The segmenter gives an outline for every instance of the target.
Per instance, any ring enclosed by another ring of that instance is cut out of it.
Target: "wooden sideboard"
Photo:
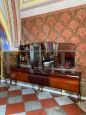
[[[46,71],[47,72],[38,70],[33,71],[33,73],[28,70],[30,69],[20,68],[11,68],[10,75],[10,82],[12,82],[12,80],[18,81],[29,82],[27,83],[37,84],[41,86],[46,86],[50,87],[57,88],[65,90],[72,92],[76,92],[78,95],[80,99],[81,94],[80,90],[80,86],[81,72],[73,72],[75,73],[71,72],[69,72],[65,71],[67,72],[56,71],[52,72]]]
[[[11,68],[10,73],[10,85],[13,79],[14,80],[17,82],[18,81],[28,82],[28,69],[15,68]]]

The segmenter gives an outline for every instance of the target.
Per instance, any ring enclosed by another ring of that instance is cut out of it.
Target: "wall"
[[[43,42],[48,41],[52,41],[66,43],[74,43],[76,46],[76,68],[81,70],[82,68],[83,74],[83,79],[86,80],[86,5],[82,5],[74,8],[64,9],[66,10],[57,11],[50,13],[40,15],[26,18],[24,19],[22,19],[23,37],[22,41],[21,42],[25,44],[30,43],[34,41],[34,42],[38,42],[42,41]]]

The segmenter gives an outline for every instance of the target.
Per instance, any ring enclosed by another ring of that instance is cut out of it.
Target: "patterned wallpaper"
[[[76,68],[82,70],[83,72],[83,77],[86,81],[86,5],[82,5],[84,6],[74,7],[76,8],[71,8],[63,10],[57,11],[51,13],[43,14],[38,16],[30,17],[23,19],[22,20],[22,25],[23,37],[21,43],[27,44],[33,42],[40,42],[53,41],[63,43],[74,43],[76,46]]]

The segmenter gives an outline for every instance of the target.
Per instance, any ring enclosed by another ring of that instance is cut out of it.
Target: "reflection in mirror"
[[[61,69],[65,69],[63,68],[68,69],[73,69],[75,66],[75,51],[76,49],[74,44],[70,43],[59,43],[58,50],[59,51],[56,51],[57,56],[56,54],[55,59],[55,67]]]
[[[48,68],[47,69],[49,68],[54,69],[52,68],[57,69],[55,68],[60,69],[73,69],[75,66],[75,49],[76,49],[74,44],[68,43],[58,43],[50,42],[47,42],[43,43],[35,43],[27,45],[21,46],[20,48],[21,52],[20,50],[21,54],[20,52],[20,63],[24,65],[24,64],[28,65],[28,62],[30,62],[32,68],[46,68],[44,69]],[[29,58],[27,62],[26,57],[26,56]],[[27,56],[26,54],[27,54],[29,55]]]
[[[42,57],[42,67],[48,67],[46,68],[50,67],[48,68],[54,67],[54,63],[55,51],[55,43],[51,42],[47,42],[45,43],[41,43],[41,47],[42,51],[41,49]]]

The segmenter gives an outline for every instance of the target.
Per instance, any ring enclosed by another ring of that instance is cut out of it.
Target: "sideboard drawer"
[[[55,77],[49,77],[49,83],[50,87],[58,88],[66,90],[75,92],[79,92],[79,80],[78,79],[76,80],[77,79],[72,80],[74,79],[71,79],[71,77],[68,79],[61,78]]]

